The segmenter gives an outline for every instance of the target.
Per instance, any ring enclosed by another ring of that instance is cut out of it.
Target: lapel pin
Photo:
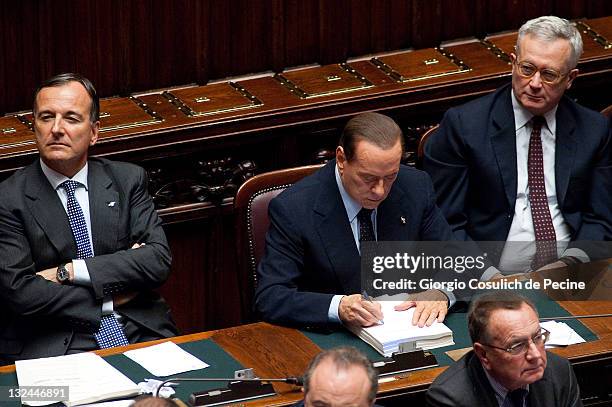
[[[116,202],[114,201],[108,202],[108,207],[114,207]]]
[[[401,216],[400,219],[401,223],[405,225],[406,223],[406,218],[403,216]]]

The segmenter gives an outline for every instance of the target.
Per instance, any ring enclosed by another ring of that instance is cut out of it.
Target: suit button
[[[512,217],[511,213],[510,215],[509,213],[507,216],[507,219],[511,219]]]
[[[64,338],[64,346],[67,346],[68,344],[68,338]]]

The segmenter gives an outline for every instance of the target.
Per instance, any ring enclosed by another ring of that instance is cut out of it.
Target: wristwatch
[[[63,263],[58,266],[57,271],[56,277],[57,281],[61,284],[64,284],[69,282],[70,276],[69,272],[66,267],[67,263]]]

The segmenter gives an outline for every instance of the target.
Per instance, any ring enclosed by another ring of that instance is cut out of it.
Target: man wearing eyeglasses
[[[540,326],[538,314],[533,304],[528,300],[512,292],[494,292],[483,295],[473,302],[468,315],[469,332],[473,343],[473,349],[435,379],[427,393],[426,399],[429,406],[446,406],[519,407],[552,406],[559,407],[582,406],[576,377],[568,361],[554,354],[545,351],[545,344],[550,333]]]
[[[449,110],[445,115],[438,130],[425,144],[424,168],[432,177],[438,198],[437,202],[459,239],[464,240],[505,242],[487,254],[493,265],[483,274],[482,279],[508,274],[591,261],[583,241],[602,241],[612,239],[612,169],[610,124],[601,114],[582,107],[564,95],[578,75],[577,62],[582,52],[582,37],[571,23],[558,17],[546,16],[527,21],[519,30],[515,54],[511,54],[512,66],[512,82],[491,94]]]

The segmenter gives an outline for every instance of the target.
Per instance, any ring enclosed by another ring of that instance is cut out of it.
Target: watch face
[[[61,283],[67,282],[69,278],[69,274],[68,271],[65,266],[65,264],[63,264],[59,266],[57,272],[57,280]]]

